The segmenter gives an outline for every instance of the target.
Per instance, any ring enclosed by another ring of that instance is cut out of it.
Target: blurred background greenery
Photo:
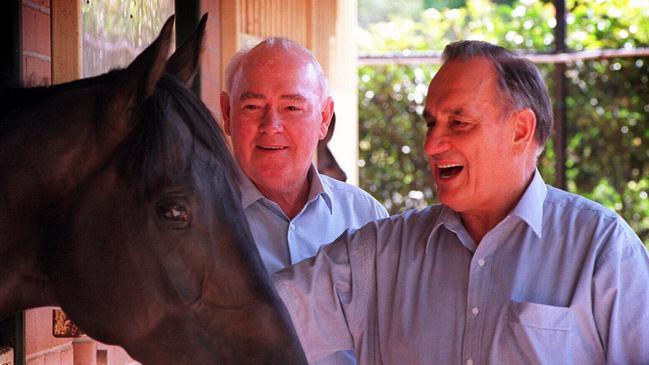
[[[567,101],[567,156],[566,169],[567,189],[599,202],[623,216],[649,248],[649,57],[633,57],[577,61],[567,64],[568,92]],[[387,64],[383,65],[360,65],[359,70],[359,148],[360,185],[385,204],[392,214],[411,208],[420,208],[435,202],[432,177],[422,147],[426,128],[421,116],[428,84],[439,66],[430,64],[410,65]],[[530,53],[552,53],[554,46],[555,9],[550,1],[424,0],[395,1],[359,0],[360,54],[405,53],[416,51],[442,51],[446,43],[467,38],[487,40],[512,50]],[[607,49],[629,49],[649,46],[649,0],[576,1],[567,0],[567,46],[572,51]],[[555,179],[554,150],[551,141],[539,162],[539,168],[547,183],[553,184]],[[554,64],[539,64],[552,97]]]

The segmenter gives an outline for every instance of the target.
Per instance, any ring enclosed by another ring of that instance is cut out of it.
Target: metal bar
[[[2,43],[0,55],[0,83],[5,82],[14,85],[19,85],[21,77],[21,56],[20,52],[22,48],[21,41],[21,2],[18,0],[12,0],[10,1],[4,1],[0,3],[0,28],[1,34],[5,34],[5,39],[9,40]]]
[[[555,180],[554,185],[559,188],[566,189],[566,167],[567,129],[566,106],[567,86],[565,74],[566,68],[566,63],[558,63],[555,65],[554,76],[555,87],[554,90],[555,101],[554,106],[554,141],[555,163]],[[566,37],[565,0],[553,0],[556,13],[555,42],[555,53],[565,53],[567,48],[565,43]]]
[[[640,57],[649,57],[649,47],[642,47],[631,49],[606,49],[588,50],[573,52],[565,52],[550,54],[522,53],[517,54],[528,59],[536,64],[548,64],[573,63],[577,61],[590,60],[613,58]],[[402,53],[366,54],[359,56],[358,60],[360,65],[375,65],[398,64],[410,65],[411,64],[441,64],[441,52],[425,51],[419,52],[413,51],[406,54]]]
[[[200,15],[200,0],[175,0],[174,4],[176,17],[175,22],[176,47],[182,45],[191,35],[197,26]],[[201,89],[201,76],[200,69],[194,80],[191,89],[195,94],[200,97]]]
[[[14,359],[14,365],[26,365],[26,355],[25,342],[26,338],[25,323],[25,313],[26,312],[22,311],[14,315],[15,327],[15,336]]]

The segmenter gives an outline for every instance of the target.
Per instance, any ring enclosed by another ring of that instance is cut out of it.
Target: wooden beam
[[[75,80],[80,78],[82,73],[81,22],[81,0],[51,0],[51,29],[52,71],[52,83],[56,84]]]
[[[240,0],[223,0],[221,3],[220,19],[221,23],[221,62],[222,68],[221,73],[222,87],[224,87],[225,79],[225,68],[231,58],[236,52],[239,46],[239,34],[242,30],[240,15]]]

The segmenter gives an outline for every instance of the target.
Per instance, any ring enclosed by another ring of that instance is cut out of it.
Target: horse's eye
[[[189,212],[186,207],[182,204],[178,203],[165,203],[157,206],[157,212],[160,217],[180,227],[184,227],[189,225],[191,217]]]

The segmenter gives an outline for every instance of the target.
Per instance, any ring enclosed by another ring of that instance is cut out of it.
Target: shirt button
[[[290,227],[290,229],[294,231],[296,228],[297,227],[293,224],[291,224]]]
[[[473,309],[472,307],[472,313],[475,317],[476,314],[477,316],[479,312],[479,308],[478,307],[474,307]]]
[[[478,260],[478,265],[482,267],[483,266],[485,265],[485,260],[481,258],[481,259]]]
[[[468,359],[466,362],[467,365],[473,365],[474,363],[475,362],[471,359]]]

